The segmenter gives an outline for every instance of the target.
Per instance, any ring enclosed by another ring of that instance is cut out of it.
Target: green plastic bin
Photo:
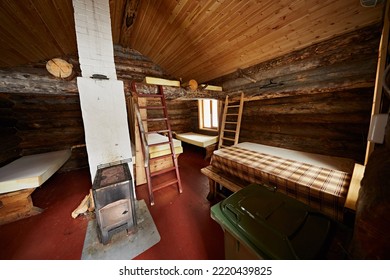
[[[255,184],[251,184],[211,207],[211,217],[220,224],[225,233],[225,258],[230,259],[318,259],[330,230],[331,220],[325,216],[313,210],[305,204],[267,187]]]

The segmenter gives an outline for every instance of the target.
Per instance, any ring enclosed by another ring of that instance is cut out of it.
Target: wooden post
[[[380,43],[379,49],[377,69],[376,76],[374,94],[372,106],[371,119],[372,120],[374,114],[378,114],[380,109],[381,100],[383,87],[383,76],[386,65],[387,52],[388,48],[389,36],[389,15],[390,1],[387,1],[386,8],[384,15],[384,21]],[[367,144],[365,160],[364,165],[366,165],[370,156],[374,149],[375,144],[369,141],[368,140]]]

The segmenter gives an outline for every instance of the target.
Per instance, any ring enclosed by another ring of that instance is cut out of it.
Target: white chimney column
[[[73,0],[78,51],[82,77],[77,78],[86,142],[91,178],[93,183],[98,166],[127,162],[133,179],[132,154],[123,82],[117,80],[114,58],[111,28],[109,4],[109,0]]]
[[[110,79],[117,79],[114,60],[114,56],[111,27],[109,4],[109,0],[73,0],[74,11],[79,59],[81,69],[83,77],[90,77],[94,74],[99,74],[107,76]]]

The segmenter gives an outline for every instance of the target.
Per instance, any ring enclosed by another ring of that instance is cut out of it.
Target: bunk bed
[[[218,136],[212,136],[191,132],[187,132],[185,133],[175,133],[175,137],[180,140],[189,144],[191,144],[205,149],[206,151],[205,159],[208,160],[211,156],[213,152],[216,148],[218,140]]]
[[[150,158],[154,158],[160,156],[166,155],[170,153],[170,147],[169,143],[162,145],[158,145],[149,147],[149,150]],[[150,145],[154,145],[158,143],[168,142],[168,137],[165,136],[160,134],[148,134],[147,137],[149,146]],[[175,154],[180,155],[183,151],[183,149],[180,141],[176,139],[173,139],[173,143],[175,151]]]
[[[151,172],[155,172],[164,169],[168,168],[172,166],[172,160],[165,158],[157,159],[157,158],[171,153],[170,146],[168,142],[168,137],[157,133],[149,134],[148,133],[147,138],[148,144],[150,145],[149,150],[149,154],[151,159],[156,159],[151,165],[150,163]],[[141,143],[137,141],[136,145],[140,145],[136,147],[136,167],[135,165],[136,186],[144,184],[147,182],[144,166],[144,160],[141,148]],[[183,148],[180,140],[176,139],[173,139],[174,150],[176,157],[183,153]],[[158,143],[167,143],[162,145],[155,145]]]
[[[233,146],[214,151],[211,160],[210,165],[202,169],[202,173],[209,177],[210,187],[209,200],[215,197],[218,184],[234,192],[251,183],[263,184],[305,203],[317,210],[336,220],[343,221],[344,213],[344,208],[352,175],[356,163],[350,159],[313,154],[247,142],[243,142]]]

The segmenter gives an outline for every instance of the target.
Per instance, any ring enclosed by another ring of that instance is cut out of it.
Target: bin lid
[[[236,229],[236,233],[250,242],[254,250],[264,257],[274,259],[311,259],[316,257],[320,251],[329,231],[330,225],[330,219],[319,213],[313,212],[309,206],[283,194],[261,185],[252,184],[233,194],[218,204],[220,208],[220,215],[215,215],[215,218],[226,224],[227,222]]]

